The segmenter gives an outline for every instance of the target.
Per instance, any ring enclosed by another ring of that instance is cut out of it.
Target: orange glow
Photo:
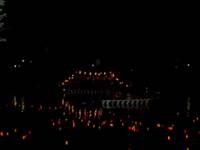
[[[64,82],[67,83],[70,81],[66,79]]]
[[[170,131],[174,130],[173,129],[173,127],[168,127],[167,129]]]
[[[101,126],[104,126],[106,123],[106,121],[103,121],[101,124]]]
[[[27,138],[27,135],[23,135],[22,138],[24,140],[28,139]]]
[[[159,129],[161,127],[160,123],[157,123],[156,125]]]
[[[110,123],[110,127],[113,127],[115,125],[112,123]]]
[[[134,125],[132,128],[132,131],[136,132],[134,131],[136,131],[136,127]]]
[[[4,134],[1,130],[0,135],[0,136],[4,136]]]
[[[130,127],[129,125],[128,130],[131,131],[132,129],[131,125]]]
[[[170,141],[171,139],[171,137],[169,136],[167,136],[167,140]]]
[[[16,127],[14,130],[15,134],[18,130]]]

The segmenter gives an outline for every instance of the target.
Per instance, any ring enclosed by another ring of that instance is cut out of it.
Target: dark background
[[[197,59],[194,56],[194,51],[197,47],[196,28],[196,20],[192,12],[180,6],[172,8],[162,6],[158,7],[151,7],[147,4],[138,5],[134,4],[119,7],[114,4],[87,4],[85,3],[69,4],[45,1],[26,1],[22,0],[17,2],[9,1],[7,7],[8,18],[7,22],[9,29],[7,33],[8,41],[1,51],[2,81],[2,95],[9,95],[9,93],[27,93],[27,95],[38,95],[47,99],[52,96],[58,81],[74,68],[86,67],[96,62],[96,59],[100,59],[103,68],[118,70],[126,78],[132,80],[142,91],[145,86],[149,86],[154,90],[161,91],[162,95],[167,99],[174,99],[191,95],[192,88],[195,82],[195,78],[191,72]],[[32,63],[16,70],[9,69],[22,58],[32,60]],[[189,62],[191,66],[188,69],[187,65]],[[133,71],[129,72],[132,67]]]

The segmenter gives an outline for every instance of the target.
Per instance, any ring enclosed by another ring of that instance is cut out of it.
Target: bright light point
[[[199,119],[199,117],[196,117],[197,122]]]
[[[168,130],[171,131],[173,130],[173,127],[168,127]]]
[[[167,136],[167,140],[170,141],[171,139],[171,137],[169,136]]]
[[[190,64],[188,62],[187,67],[190,67]]]
[[[14,65],[14,68],[18,67],[16,66],[18,65]]]
[[[159,124],[158,122],[156,126],[159,128],[161,127],[160,122]]]
[[[185,137],[187,140],[189,137],[187,133]]]
[[[23,59],[20,61],[24,63],[26,61]]]
[[[14,132],[17,132],[18,131],[16,127],[14,130]]]
[[[126,87],[128,87],[128,84],[126,84]]]
[[[65,142],[66,147],[69,143],[69,141],[67,139]]]
[[[3,136],[4,135],[3,132],[0,132],[0,136]]]
[[[187,147],[186,150],[189,150],[189,147]]]
[[[6,136],[9,136],[9,132],[6,132]]]
[[[93,64],[90,66],[94,67],[96,65]]]
[[[22,138],[24,140],[28,139],[27,138],[27,135],[23,135]]]

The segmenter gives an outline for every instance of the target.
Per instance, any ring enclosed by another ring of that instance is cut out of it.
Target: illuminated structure
[[[73,73],[60,83],[60,86],[62,90],[63,94],[63,99],[66,100],[70,100],[82,102],[86,102],[90,103],[92,102],[101,104],[102,107],[108,109],[116,109],[120,108],[125,109],[144,109],[142,108],[148,109],[148,104],[151,99],[149,98],[140,98],[136,97],[132,98],[131,88],[132,89],[130,82],[128,81],[121,80],[117,75],[117,74],[111,71],[107,72],[87,71],[82,70],[78,70]]]

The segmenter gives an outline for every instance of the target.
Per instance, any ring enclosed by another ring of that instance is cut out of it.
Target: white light
[[[96,65],[93,64],[90,66],[94,67]]]
[[[190,64],[188,62],[187,67],[190,67]]]
[[[18,67],[16,66],[18,65],[14,65],[14,68]]]
[[[26,61],[23,59],[20,61],[24,63]]]

